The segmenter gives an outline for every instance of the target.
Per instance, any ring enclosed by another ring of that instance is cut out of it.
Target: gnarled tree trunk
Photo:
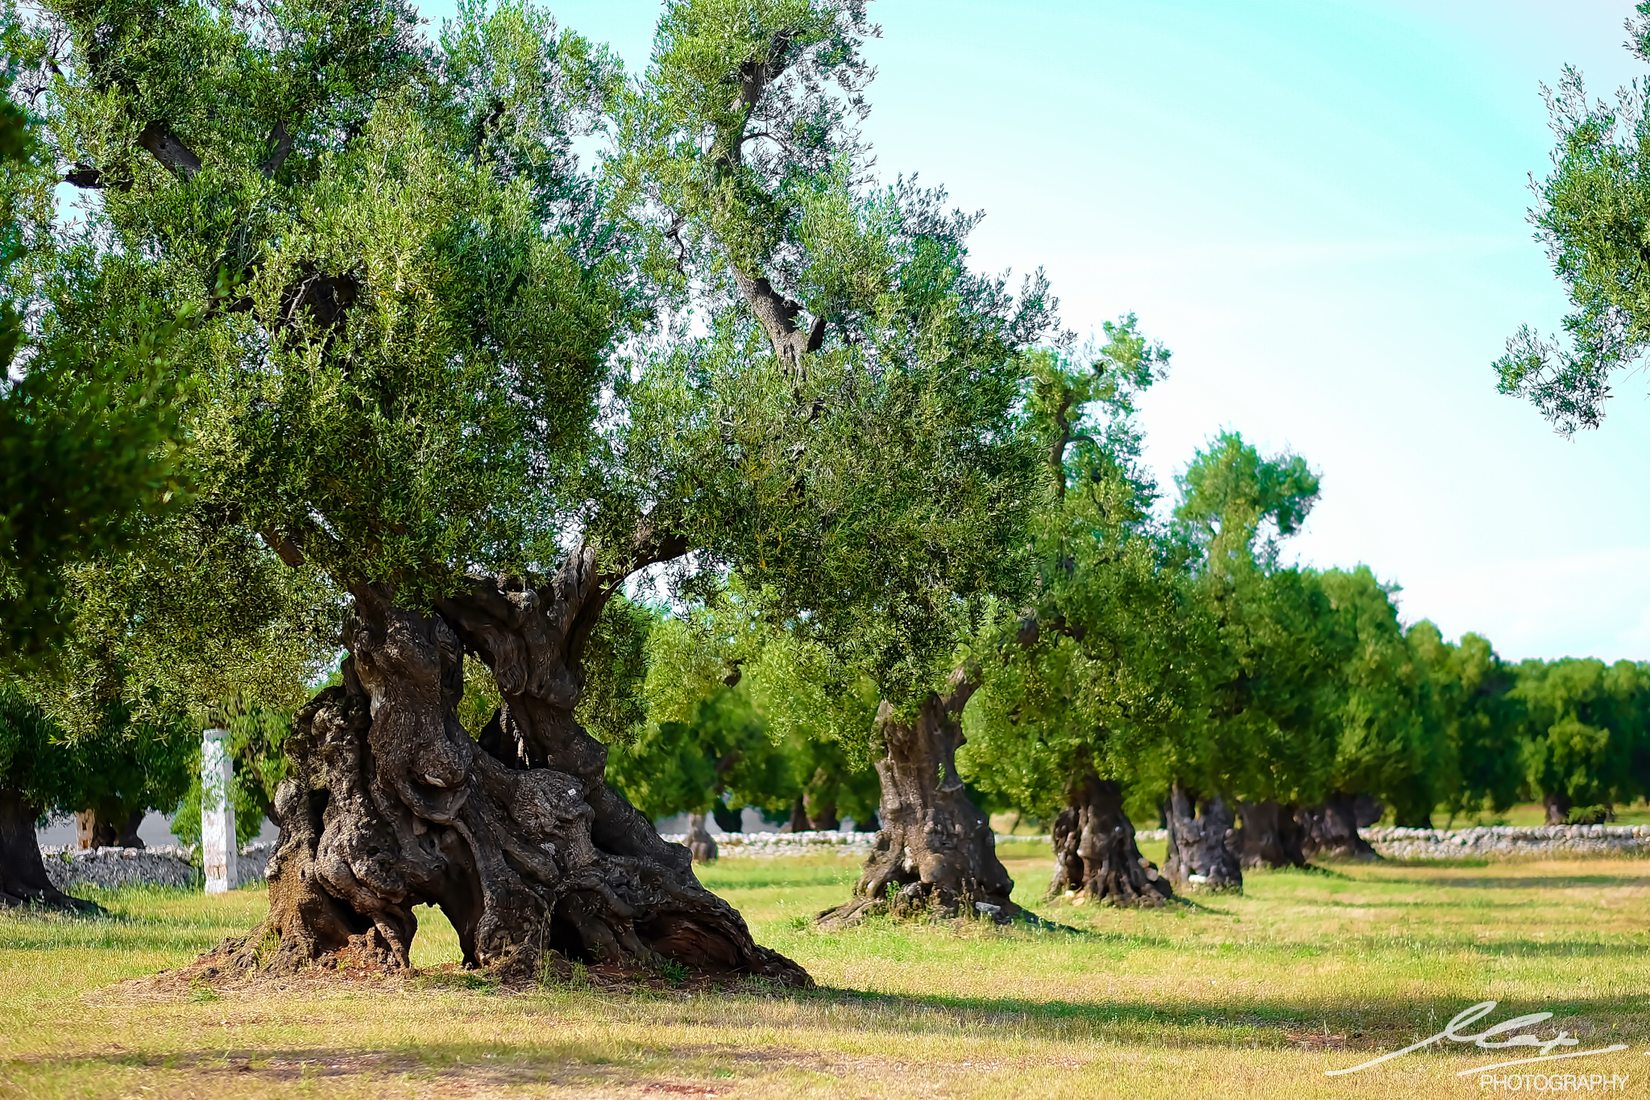
[[[1113,780],[1102,780],[1091,771],[1068,789],[1066,808],[1059,814],[1053,828],[1055,868],[1049,892],[1051,897],[1067,895],[1124,906],[1157,906],[1173,895],[1168,881],[1137,848],[1134,827],[1124,811],[1122,785]]]
[[[1164,870],[1174,884],[1183,889],[1216,892],[1242,890],[1242,869],[1235,849],[1236,839],[1232,812],[1222,797],[1216,795],[1197,798],[1176,782],[1171,788],[1167,814],[1169,848]]]
[[[854,891],[854,899],[819,915],[824,923],[844,923],[878,912],[898,916],[984,916],[1004,923],[1022,914],[1010,897],[1014,884],[995,853],[994,836],[987,818],[968,798],[955,766],[955,752],[965,741],[959,717],[975,686],[973,678],[959,669],[945,694],[930,694],[912,719],[900,719],[885,700],[876,715],[876,729],[885,751],[876,766],[881,786],[879,816],[882,828]]]
[[[105,847],[144,848],[144,844],[138,834],[145,812],[141,809],[124,812],[89,808],[75,813],[77,846],[82,850]]]
[[[1545,823],[1549,825],[1561,825],[1567,823],[1572,808],[1572,802],[1567,793],[1561,792],[1549,792],[1544,794],[1543,803],[1545,811]]]
[[[93,912],[103,912],[97,904],[64,894],[51,883],[42,860],[35,825],[40,813],[17,790],[0,785],[0,909],[30,904],[49,908]]]
[[[1307,867],[1308,862],[1302,848],[1304,833],[1295,816],[1296,807],[1272,801],[1248,802],[1238,802],[1239,821],[1238,840],[1240,863],[1245,868],[1264,867],[1268,868]]]
[[[1320,805],[1297,810],[1296,819],[1302,829],[1302,851],[1309,859],[1322,857],[1367,860],[1374,860],[1382,858],[1359,833],[1359,816],[1355,798],[1349,794],[1335,793]]]
[[[800,986],[811,982],[797,964],[754,943],[740,915],[693,878],[688,849],[667,841],[603,779],[607,752],[573,717],[580,686],[576,661],[600,607],[591,551],[570,561],[553,583],[537,588],[509,580],[476,579],[467,594],[441,601],[432,615],[396,608],[375,590],[357,590],[342,684],[323,691],[300,712],[289,745],[292,773],[275,798],[281,841],[269,867],[269,916],[261,928],[218,949],[216,964],[280,972],[344,962],[405,970],[420,903],[439,905],[457,931],[465,962],[521,978],[579,961],[635,973],[673,962],[702,975],[759,975]],[[465,650],[477,655],[492,669],[504,704],[476,741],[457,722]]]
[[[718,847],[713,835],[708,831],[705,813],[693,813],[688,815],[687,845],[693,862],[710,862],[718,859]]]

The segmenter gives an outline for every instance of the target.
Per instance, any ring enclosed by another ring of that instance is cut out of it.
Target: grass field
[[[1502,1007],[1472,1030],[1523,1013],[1554,1011],[1544,1037],[1561,1025],[1588,1048],[1628,1042],[1624,1052],[1531,1067],[1538,1072],[1630,1074],[1629,1096],[1650,1083],[1650,861],[1603,859],[1483,864],[1342,866],[1325,873],[1253,873],[1246,893],[1148,913],[1063,905],[1039,907],[1076,933],[879,925],[828,934],[812,929],[808,915],[844,897],[856,870],[851,859],[724,860],[702,876],[747,915],[759,939],[802,961],[821,984],[816,992],[660,990],[623,996],[574,985],[506,993],[451,968],[401,981],[249,992],[157,992],[120,983],[180,964],[258,919],[266,899],[259,889],[209,899],[179,892],[125,891],[101,896],[112,920],[0,915],[0,1096],[698,1096],[1449,1097],[1495,1093],[1455,1072],[1528,1052],[1422,1051],[1351,1076],[1323,1075],[1438,1032],[1460,1009],[1491,999]],[[1047,881],[1047,848],[1013,843],[1004,847],[1022,902],[1036,903]],[[439,913],[426,913],[415,958],[426,969],[457,960],[456,941]]]

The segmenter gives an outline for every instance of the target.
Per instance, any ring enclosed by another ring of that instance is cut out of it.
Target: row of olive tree
[[[1316,856],[1374,857],[1358,830],[1388,807],[1400,825],[1430,825],[1434,816],[1504,810],[1521,797],[1546,800],[1551,822],[1595,818],[1646,792],[1645,751],[1650,745],[1650,679],[1642,665],[1581,660],[1508,666],[1478,634],[1449,644],[1429,621],[1404,628],[1390,587],[1367,569],[1320,571],[1282,563],[1283,542],[1303,523],[1318,495],[1318,478],[1299,456],[1265,457],[1235,434],[1218,437],[1188,465],[1171,514],[1155,508],[1157,491],[1140,467],[1134,399],[1162,373],[1167,354],[1141,340],[1131,320],[1107,328],[1108,343],[1080,361],[1055,352],[1034,356],[1028,415],[1048,461],[1022,538],[1037,574],[1021,603],[993,614],[959,646],[952,680],[962,721],[929,773],[963,805],[972,793],[1052,822],[1057,853],[1053,888],[1125,903],[1156,903],[1178,885],[1236,889],[1246,866],[1302,866]],[[808,743],[830,740],[864,751],[876,693],[818,690],[830,671],[796,636],[764,629],[749,593],[736,587],[666,622],[651,655],[650,682],[669,686],[665,723],[710,758],[729,759],[718,731],[681,724],[680,716],[738,691],[749,736],[776,722]],[[870,882],[890,855],[953,891],[982,901],[981,884],[950,863],[913,858],[922,849],[885,836],[866,870]],[[1163,874],[1141,857],[1129,812],[1166,823],[1171,849]],[[956,814],[945,840],[990,850],[982,814]],[[886,756],[880,769],[885,812],[898,812],[905,795]],[[696,809],[722,787],[690,778],[694,794],[667,809]],[[688,778],[656,753],[647,783],[657,790],[661,773]],[[752,804],[783,802],[788,794],[751,788],[738,789]],[[655,731],[629,751],[643,752],[660,737]]]

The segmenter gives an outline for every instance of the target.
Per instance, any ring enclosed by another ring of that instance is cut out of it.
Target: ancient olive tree
[[[75,813],[82,847],[142,846],[135,833],[146,809],[174,807],[189,784],[191,756],[200,736],[191,723],[177,715],[158,723],[134,718],[131,708],[118,701],[108,704],[97,727],[74,736],[66,731],[25,691],[34,685],[15,679],[0,685],[0,907],[31,903],[50,907],[92,909],[98,907],[59,892],[46,875],[35,831],[38,819],[50,814]]]
[[[35,30],[51,151],[71,182],[97,191],[86,225],[143,263],[144,293],[203,316],[179,363],[191,384],[182,422],[201,465],[196,506],[293,569],[321,573],[347,601],[342,678],[299,710],[274,811],[282,829],[265,925],[220,953],[217,965],[286,969],[348,957],[405,968],[419,903],[443,907],[470,963],[528,972],[574,960],[808,981],[797,965],[755,944],[737,913],[696,883],[685,850],[667,843],[605,780],[606,749],[586,728],[608,655],[629,650],[627,617],[604,613],[633,576],[682,585],[735,568],[773,588],[778,603],[909,684],[991,553],[1013,451],[998,445],[993,412],[1017,391],[1016,326],[1033,314],[960,267],[957,220],[911,189],[862,196],[826,162],[803,164],[783,193],[822,235],[749,284],[695,261],[729,228],[671,216],[655,197],[702,184],[700,212],[746,201],[723,173],[728,96],[705,117],[683,86],[747,93],[759,113],[799,111],[796,140],[810,140],[817,101],[797,107],[795,82],[837,64],[860,13],[831,4],[735,5],[708,21],[690,4],[666,12],[655,69],[627,87],[608,56],[529,7],[467,8],[430,44],[403,3],[296,0],[253,7],[48,3]],[[640,149],[681,147],[685,177],[667,156],[593,170],[577,153],[622,128]],[[809,338],[790,340],[786,279],[810,297]],[[484,729],[467,729],[457,716],[476,691],[499,700]],[[741,261],[772,258],[758,238],[736,238]],[[676,323],[693,306],[706,324]]]
[[[975,221],[909,180],[878,186],[858,131],[869,74],[859,43],[870,30],[862,0],[693,0],[671,5],[662,21],[632,139],[632,186],[662,213],[665,254],[706,296],[738,302],[740,355],[770,364],[782,398],[798,408],[808,444],[764,451],[787,470],[784,502],[814,527],[760,533],[763,551],[740,566],[747,584],[781,593],[773,613],[833,656],[832,683],[851,684],[868,677],[882,697],[870,734],[879,751],[881,836],[850,901],[830,917],[848,920],[868,912],[1012,915],[1011,880],[996,857],[987,818],[968,799],[955,765],[963,712],[978,675],[957,653],[994,599],[1015,601],[1028,580],[1021,530],[1035,471],[1034,447],[1020,415],[1026,351],[1049,328],[1052,304],[1039,278],[1017,295],[968,269],[966,241]],[[808,610],[782,595],[821,585],[864,594]],[[811,577],[801,587],[787,568]]]
[[[1527,661],[1517,666],[1512,696],[1519,705],[1519,752],[1527,794],[1543,801],[1547,824],[1562,824],[1575,820],[1597,822],[1608,816],[1613,806],[1639,796],[1643,788],[1635,767],[1645,735],[1643,711],[1645,697],[1643,669],[1627,661],[1610,667],[1595,659],[1565,659],[1551,662]]]
[[[1140,462],[1141,437],[1133,416],[1138,395],[1161,376],[1168,354],[1141,339],[1131,319],[1107,327],[1108,343],[1080,364],[1053,352],[1036,358],[1030,407],[1045,457],[1045,478],[1030,532],[1039,581],[1027,607],[982,645],[984,686],[966,720],[970,743],[962,772],[972,783],[1052,820],[1056,862],[1049,893],[1130,906],[1159,904],[1171,894],[1168,881],[1140,854],[1125,804],[1130,789],[1149,788],[1164,739],[1193,718],[1199,706],[1199,685],[1185,676],[1195,665],[1184,658],[1200,622],[1189,600],[1184,556],[1153,522],[1150,511],[1155,489]]]
[[[617,474],[624,441],[598,428],[621,413],[633,379],[613,347],[636,315],[633,270],[571,143],[594,128],[611,74],[599,53],[526,9],[465,15],[435,48],[420,40],[411,10],[397,4],[317,2],[220,11],[204,5],[54,4],[39,31],[48,133],[71,182],[98,189],[91,225],[152,265],[142,290],[206,315],[181,364],[192,387],[184,425],[205,465],[198,502],[296,568],[318,568],[349,596],[343,679],[303,707],[287,744],[293,772],[275,799],[283,839],[272,865],[270,917],[225,963],[289,968],[350,953],[405,967],[419,902],[442,904],[470,962],[536,966],[543,950],[619,963],[675,958],[690,966],[806,980],[794,965],[755,946],[736,914],[695,883],[682,850],[670,847],[602,781],[604,752],[576,720],[581,659],[607,600],[632,571],[685,553],[686,536],[654,501]],[[489,667],[503,699],[488,734],[457,725],[467,650]]]
[[[1305,831],[1305,854],[1371,859],[1378,855],[1360,834],[1360,796],[1389,804],[1407,799],[1412,814],[1431,807],[1433,791],[1426,770],[1435,761],[1422,701],[1418,694],[1418,669],[1405,637],[1393,598],[1397,587],[1380,582],[1367,566],[1348,571],[1328,570],[1320,578],[1329,600],[1332,628],[1340,635],[1340,663],[1334,674],[1335,733],[1324,798],[1316,805],[1303,807],[1298,816]]]
[[[1166,871],[1174,881],[1217,891],[1240,889],[1242,878],[1234,797],[1280,745],[1305,745],[1274,720],[1286,709],[1274,695],[1311,686],[1293,680],[1296,657],[1288,656],[1289,622],[1303,619],[1299,594],[1279,562],[1282,540],[1299,530],[1318,495],[1318,477],[1298,455],[1266,458],[1235,433],[1225,433],[1199,453],[1180,477],[1175,519],[1181,533],[1195,549],[1195,600],[1213,624],[1209,643],[1195,653],[1208,697],[1203,721],[1166,747],[1165,765],[1169,786],[1165,809],[1170,841]],[[1261,809],[1277,804],[1275,791],[1255,790],[1250,799]],[[1278,830],[1268,813],[1250,817],[1256,833]]]
[[[1308,862],[1301,808],[1323,800],[1339,729],[1339,668],[1345,657],[1345,634],[1338,630],[1318,573],[1298,567],[1273,568],[1243,587],[1243,607],[1224,636],[1239,648],[1244,712],[1232,720],[1249,747],[1231,760],[1229,780],[1237,801],[1239,860],[1245,868],[1303,866]]]

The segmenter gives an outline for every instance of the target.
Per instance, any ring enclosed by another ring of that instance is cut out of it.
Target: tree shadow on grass
[[[212,1039],[169,1052],[119,1050],[0,1056],[0,1080],[22,1081],[37,1074],[110,1082],[120,1071],[135,1072],[162,1092],[183,1083],[190,1091],[229,1095],[331,1078],[415,1090],[418,1095],[474,1095],[473,1091],[549,1085],[589,1090],[685,1091],[677,1082],[750,1077],[788,1067],[856,1081],[877,1062],[896,1067],[979,1058],[981,1042],[1084,1043],[1085,1056],[1130,1045],[1160,1050],[1296,1051],[1322,1058],[1322,1068],[1345,1068],[1376,1052],[1393,1051],[1435,1034],[1470,1004],[1456,997],[1358,996],[1291,999],[1210,994],[1151,1002],[1112,998],[1083,1001],[958,994],[894,994],[835,988],[801,992],[776,989],[685,997],[651,994],[558,1000],[552,1013],[540,997],[516,995],[493,1002],[488,1009],[507,1025],[513,1006],[540,1026],[528,1031],[500,1028],[511,1040],[446,1040],[438,1032],[387,1044],[211,1047]],[[1480,1029],[1531,1011],[1554,1013],[1542,1035],[1564,1028],[1591,1047],[1626,1042],[1634,1058],[1650,1047],[1650,1014],[1628,998],[1571,997],[1507,1002],[1478,1025]],[[1440,1044],[1410,1057],[1435,1057],[1443,1051],[1494,1057],[1462,1045]],[[578,1022],[577,1037],[560,1038],[555,1016],[561,1011]],[[1042,1055],[1021,1045],[1011,1057],[1036,1059]]]
[[[108,1081],[111,1071],[138,1070],[150,1087],[167,1088],[167,1074],[183,1075],[188,1094],[231,1095],[259,1089],[278,1088],[329,1079],[376,1079],[386,1083],[415,1084],[419,1095],[453,1092],[469,1097],[475,1089],[499,1090],[548,1085],[602,1089],[625,1084],[646,1088],[650,1083],[636,1065],[591,1051],[557,1049],[513,1049],[505,1045],[459,1044],[424,1042],[414,1048],[324,1047],[181,1051],[158,1054],[120,1052],[14,1057],[0,1056],[0,1080],[24,1080],[30,1070],[68,1073],[72,1079]]]
[[[1344,999],[1291,1000],[1242,997],[1168,1000],[1161,1002],[1118,1000],[1072,1001],[946,994],[910,995],[827,988],[800,995],[854,1008],[864,1015],[855,1025],[875,1033],[891,1028],[933,1035],[978,1034],[981,1029],[999,1029],[1056,1040],[1142,1041],[1161,1046],[1191,1048],[1324,1047],[1323,1036],[1337,1037],[1336,1047],[1352,1050],[1403,1046],[1436,1033],[1474,1002],[1456,997],[1367,998],[1350,991]],[[1469,1033],[1525,1013],[1549,1012],[1554,1015],[1541,1033],[1548,1036],[1562,1027],[1583,1041],[1628,1042],[1637,1050],[1650,1050],[1650,1013],[1631,998],[1572,998],[1508,1001]]]

